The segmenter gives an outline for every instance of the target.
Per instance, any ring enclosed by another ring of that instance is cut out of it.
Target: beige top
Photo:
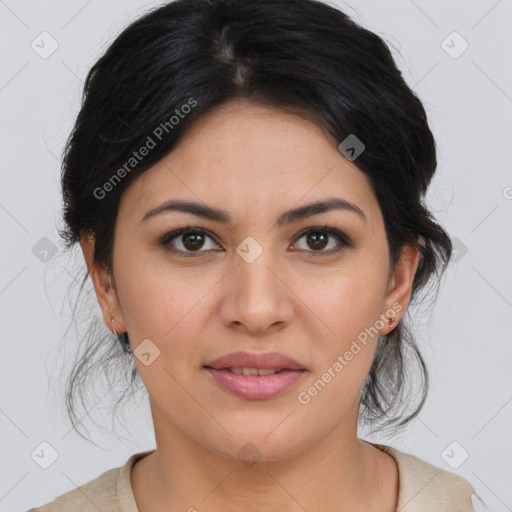
[[[438,468],[414,456],[385,445],[369,443],[393,457],[397,462],[399,478],[398,512],[476,512],[486,510],[469,482],[456,474]],[[122,467],[111,469],[76,489],[61,495],[52,502],[38,508],[33,508],[27,512],[99,512],[138,512],[130,480],[130,471],[135,462],[154,451],[154,450],[133,454]]]

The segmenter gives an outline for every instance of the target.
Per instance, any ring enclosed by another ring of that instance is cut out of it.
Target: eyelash
[[[296,250],[299,252],[306,252],[306,257],[319,257],[331,255],[338,253],[347,248],[356,246],[344,233],[335,228],[324,225],[307,228],[300,232],[294,240],[295,243],[306,235],[312,232],[319,232],[324,233],[335,238],[341,245],[340,247],[326,251],[300,250]],[[210,233],[206,229],[192,227],[188,224],[187,227],[170,232],[163,236],[159,243],[162,246],[168,251],[175,254],[186,257],[198,257],[202,253],[209,253],[211,250],[185,251],[180,250],[172,247],[171,242],[176,238],[184,234],[205,234],[210,238],[218,245],[220,245]],[[214,250],[216,253],[221,251]]]

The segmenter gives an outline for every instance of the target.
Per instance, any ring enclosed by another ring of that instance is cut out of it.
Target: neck
[[[242,509],[248,512],[269,512],[277,510],[298,511],[346,512],[356,510],[396,510],[398,486],[396,466],[391,457],[356,436],[357,427],[350,436],[341,424],[326,437],[305,449],[296,448],[295,453],[273,460],[259,451],[255,463],[243,462],[235,457],[215,452],[187,436],[182,431],[167,424],[163,430],[155,423],[157,450],[134,465],[132,471],[132,486],[139,510],[143,512],[159,512],[163,510],[176,510],[210,512],[237,510]]]

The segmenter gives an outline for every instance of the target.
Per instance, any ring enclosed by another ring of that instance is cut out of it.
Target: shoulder
[[[96,478],[80,486],[57,497],[55,500],[40,507],[31,509],[29,512],[62,512],[72,510],[75,512],[85,512],[101,510],[108,511],[117,511],[117,480],[121,468],[115,468],[105,472]]]
[[[105,512],[132,512],[134,500],[130,485],[130,470],[135,461],[152,451],[133,454],[122,466],[105,471],[96,478],[78,486],[78,487],[59,496],[49,503],[29,510],[28,512],[96,512],[100,511]]]
[[[411,454],[407,454],[389,446],[371,443],[376,447],[392,456],[397,463],[399,475],[399,490],[398,509],[402,512],[416,512],[431,511],[434,504],[436,512],[475,512],[486,510],[470,482],[457,474],[439,468]]]

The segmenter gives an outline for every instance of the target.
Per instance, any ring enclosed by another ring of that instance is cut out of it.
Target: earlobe
[[[385,327],[387,332],[383,332],[384,335],[389,333],[398,323],[402,317],[410,301],[414,279],[418,267],[420,252],[418,248],[410,245],[407,245],[402,248],[402,252],[400,257],[396,264],[389,286],[385,301],[385,306],[387,311],[386,317],[388,325]],[[391,317],[395,320],[390,321]]]

